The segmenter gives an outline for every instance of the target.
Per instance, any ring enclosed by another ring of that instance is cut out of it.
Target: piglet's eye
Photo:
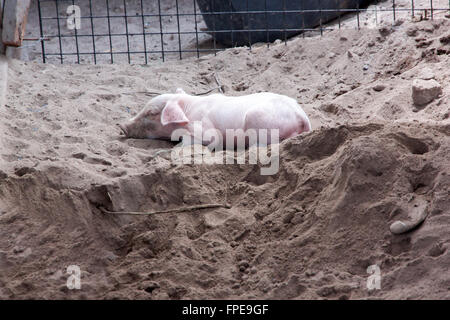
[[[145,119],[145,126],[146,128],[151,130],[152,129],[156,128],[156,123],[154,121],[147,119]]]
[[[152,105],[149,109],[149,113],[152,115],[156,115],[160,114],[163,107],[164,106]]]

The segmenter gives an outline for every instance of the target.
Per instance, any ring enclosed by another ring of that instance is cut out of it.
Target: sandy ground
[[[165,63],[156,62],[149,66],[107,65],[44,65],[34,62],[9,61],[7,102],[0,112],[0,232],[4,235],[0,240],[0,299],[44,298],[49,299],[119,298],[128,299],[270,299],[450,299],[450,277],[449,229],[450,221],[450,130],[449,109],[450,77],[450,20],[443,18],[432,21],[406,22],[390,27],[357,31],[345,30],[327,33],[322,37],[301,38],[268,47],[232,49],[196,60]],[[280,172],[273,176],[260,176],[258,165],[176,165],[167,155],[156,152],[173,147],[170,142],[124,139],[115,125],[139,111],[149,98],[142,91],[169,92],[181,87],[192,93],[205,91],[215,87],[214,73],[224,86],[227,95],[240,95],[262,91],[271,91],[296,98],[310,117],[314,130],[283,142],[280,146]],[[104,214],[97,207],[103,206],[111,210],[146,211],[226,201],[233,207],[142,217]],[[442,93],[426,106],[415,107],[412,100],[412,82],[417,78],[434,79],[442,86]],[[428,218],[417,230],[403,235],[393,235],[389,230],[390,223],[405,218],[417,207],[426,207]],[[66,285],[68,265],[79,265],[81,272],[81,290],[69,290]],[[369,265],[378,265],[381,271],[381,289],[369,291],[366,286]]]

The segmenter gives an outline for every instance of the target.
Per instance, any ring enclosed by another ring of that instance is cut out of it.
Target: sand
[[[374,29],[331,31],[322,37],[300,38],[266,47],[235,48],[196,60],[156,62],[146,66],[112,65],[43,65],[36,62],[9,61],[6,103],[0,110],[0,238],[0,298],[5,299],[312,299],[449,299],[450,279],[449,227],[450,223],[450,128],[449,111],[450,71],[449,18],[404,23]],[[137,113],[150,98],[143,91],[170,92],[180,87],[191,93],[203,92],[215,87],[214,73],[229,95],[240,95],[262,91],[271,91],[296,98],[310,117],[314,131],[283,141],[280,146],[280,170],[275,176],[260,176],[258,165],[240,165],[174,164],[166,154],[157,152],[172,148],[173,144],[165,141],[124,139],[115,124]],[[99,206],[115,211],[150,211],[227,201],[232,208],[216,208],[143,217],[107,214],[99,210]],[[414,106],[412,98],[413,80],[434,78],[442,87],[442,93],[426,106]],[[389,228],[396,220],[406,220],[414,208],[426,208],[428,216],[418,228],[406,234],[394,235]],[[69,290],[66,285],[68,265],[78,265],[81,270],[81,290]],[[381,289],[367,290],[367,267],[377,265],[381,273]]]

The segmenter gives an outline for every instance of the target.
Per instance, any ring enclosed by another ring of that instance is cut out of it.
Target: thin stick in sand
[[[160,210],[145,212],[122,211],[110,211],[101,206],[97,208],[104,213],[109,214],[132,215],[151,215],[165,213],[172,213],[192,211],[211,208],[225,208],[230,209],[232,205],[226,204],[203,204],[199,205],[189,206],[177,208],[164,210]]]

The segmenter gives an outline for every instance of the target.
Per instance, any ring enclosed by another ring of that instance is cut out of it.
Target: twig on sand
[[[223,89],[221,85],[218,82],[217,78],[216,77],[216,82],[218,83],[218,87],[215,87],[204,92],[196,93],[192,94],[196,96],[205,95],[214,91],[217,90],[221,93],[223,94]],[[158,92],[142,91],[139,91],[135,92],[127,92],[121,93],[127,95],[139,94],[143,94],[149,96],[155,96],[163,94],[163,93]]]
[[[222,93],[223,93],[222,87],[220,86],[216,87],[215,87],[205,92],[199,93],[194,93],[195,96],[198,96],[207,94],[215,90],[217,90]]]
[[[143,94],[149,96],[155,96],[163,94],[158,92],[141,91],[138,91],[134,92],[127,92],[121,93],[126,95]]]
[[[216,73],[214,73],[214,77],[215,81],[218,86],[219,92],[223,94],[224,92],[223,87],[220,83],[218,79],[218,77]]]
[[[178,208],[163,210],[159,210],[147,212],[142,212],[120,211],[110,211],[101,206],[97,208],[104,213],[110,214],[131,215],[151,215],[165,213],[172,213],[181,212],[192,211],[210,208],[225,208],[230,209],[232,205],[226,204],[200,204],[202,205],[198,205]]]

